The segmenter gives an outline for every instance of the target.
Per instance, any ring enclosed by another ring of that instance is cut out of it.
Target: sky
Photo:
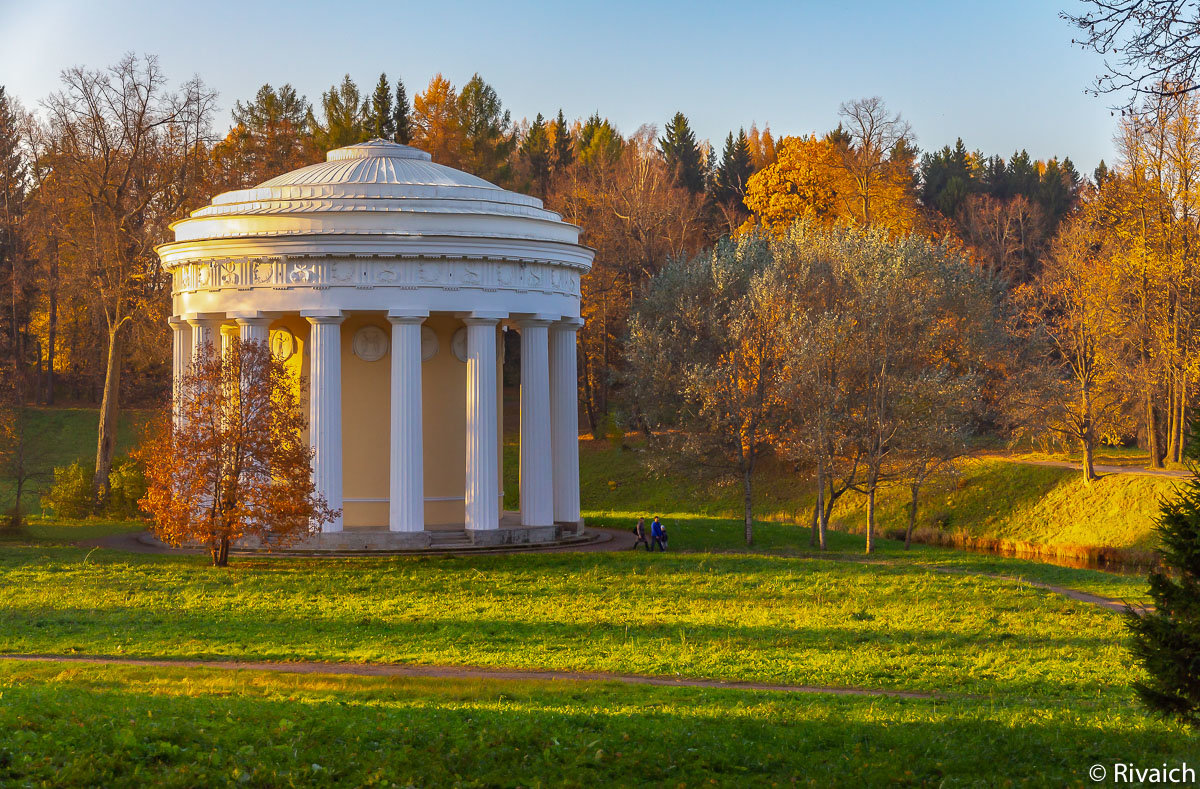
[[[104,67],[130,52],[155,55],[175,85],[197,74],[219,95],[218,128],[226,129],[233,101],[250,99],[261,85],[290,83],[313,103],[347,72],[368,92],[382,72],[403,77],[411,98],[439,71],[459,87],[477,72],[494,87],[514,120],[563,111],[569,120],[599,111],[628,135],[646,122],[662,127],[676,111],[685,112],[697,134],[719,148],[728,132],[755,122],[778,135],[822,133],[836,126],[840,103],[877,94],[910,122],[921,150],[938,149],[962,137],[968,148],[1005,156],[1022,147],[1038,159],[1069,156],[1083,174],[1113,157],[1114,98],[1085,93],[1103,64],[1098,56],[1071,45],[1073,30],[1057,14],[1079,0],[856,2],[589,2],[585,4],[520,2],[431,2],[321,3],[242,0],[238,2],[0,0],[0,82],[29,109],[58,87],[59,73],[70,66]]]

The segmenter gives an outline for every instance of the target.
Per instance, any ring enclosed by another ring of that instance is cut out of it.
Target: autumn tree
[[[0,292],[3,296],[3,310],[6,319],[1,322],[5,363],[11,368],[10,379],[16,399],[23,400],[26,358],[26,347],[33,280],[28,246],[26,217],[29,200],[29,174],[19,128],[17,111],[12,100],[0,84]]]
[[[153,516],[156,536],[173,545],[201,543],[209,550],[214,566],[227,566],[230,544],[244,538],[256,538],[268,547],[284,546],[315,532],[338,515],[315,490],[311,466],[313,451],[302,438],[306,419],[296,395],[298,385],[293,373],[260,342],[243,343],[235,338],[221,355],[210,345],[202,348],[181,380],[174,424],[164,427],[139,450],[138,459],[144,464],[148,490],[140,505]]]
[[[453,167],[461,166],[464,142],[457,92],[449,81],[438,72],[431,80],[425,91],[414,97],[411,136],[412,144],[430,154],[435,162]]]
[[[1055,241],[1045,268],[1036,285],[1024,290],[1028,329],[1026,335],[1032,354],[1024,365],[1020,377],[1010,381],[1012,406],[1016,411],[1018,435],[1046,434],[1079,446],[1083,454],[1083,475],[1088,483],[1098,478],[1094,468],[1094,453],[1103,438],[1118,435],[1124,423],[1125,399],[1116,378],[1123,373],[1111,364],[1113,335],[1110,331],[1113,318],[1112,290],[1106,282],[1110,250],[1103,229],[1085,215],[1068,223]]]
[[[679,457],[709,472],[738,480],[742,489],[746,545],[753,545],[753,479],[757,464],[770,447],[773,420],[778,410],[781,343],[778,329],[784,324],[764,274],[773,264],[767,241],[757,235],[734,241],[725,239],[713,252],[671,263],[652,281],[646,298],[639,303],[630,322],[629,364],[634,395],[650,423],[664,429],[654,435],[663,457]]]
[[[847,208],[859,224],[866,225],[878,224],[908,233],[916,227],[913,165],[915,156],[910,125],[897,113],[892,115],[881,98],[871,97],[843,103],[838,111],[850,143],[837,146],[846,173],[852,186],[853,204]]]
[[[116,436],[122,368],[126,358],[125,336],[140,322],[156,319],[160,327],[169,304],[167,279],[161,272],[153,247],[167,238],[167,225],[199,199],[213,97],[198,80],[189,81],[178,94],[169,93],[155,57],[128,56],[103,72],[73,67],[62,74],[63,89],[45,102],[55,152],[56,172],[66,190],[78,200],[61,222],[83,221],[79,263],[105,337],[105,372],[99,424],[94,487],[97,500],[106,498]]]
[[[757,222],[767,230],[777,233],[785,232],[800,218],[823,224],[838,222],[845,218],[843,197],[852,189],[841,167],[841,156],[835,143],[812,136],[806,137],[785,137],[780,140],[776,161],[758,171],[748,179],[744,201]]]

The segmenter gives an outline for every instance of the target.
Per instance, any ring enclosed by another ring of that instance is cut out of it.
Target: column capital
[[[557,321],[552,326],[553,329],[576,331],[583,327],[585,322],[582,318],[574,317],[564,317]]]
[[[463,315],[462,320],[468,325],[488,325],[495,326],[502,320],[508,317],[508,313],[498,312],[471,312]]]
[[[193,326],[213,325],[223,322],[226,318],[225,313],[187,313],[180,317],[189,324]]]
[[[172,316],[168,319],[168,323],[174,330],[179,331],[188,325],[186,320],[180,316]]]
[[[429,317],[429,310],[407,309],[394,309],[388,311],[387,318],[392,324],[397,325],[416,323],[419,324],[423,322]]]
[[[339,324],[343,322],[346,316],[342,310],[305,310],[300,312],[301,317],[305,318],[309,323],[316,324]]]
[[[548,327],[555,321],[556,316],[549,314],[521,314],[513,316],[520,328],[537,327]]]

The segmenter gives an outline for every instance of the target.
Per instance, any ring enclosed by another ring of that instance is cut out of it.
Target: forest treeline
[[[518,121],[479,74],[457,87],[440,74],[412,96],[402,80],[382,73],[371,89],[344,77],[311,102],[289,85],[267,86],[233,103],[231,127],[218,120],[216,96],[197,78],[172,89],[154,57],[130,56],[109,68],[70,68],[52,96],[15,98],[0,91],[0,305],[0,360],[20,402],[99,402],[102,410],[96,484],[102,496],[120,403],[160,402],[169,389],[169,283],[160,271],[153,246],[170,239],[168,225],[224,190],[243,188],[324,158],[329,149],[378,137],[415,145],[444,165],[460,168],[507,188],[533,194],[584,230],[584,242],[596,249],[594,268],[582,282],[585,326],[580,333],[581,398],[591,430],[646,426],[630,379],[629,326],[650,282],[673,261],[691,260],[727,237],[785,237],[798,220],[814,228],[859,228],[893,240],[921,237],[1004,284],[1003,306],[1012,316],[1007,337],[1058,371],[1058,406],[1033,397],[1014,426],[1086,440],[1139,436],[1153,447],[1156,461],[1178,458],[1196,372],[1190,362],[1196,328],[1195,227],[1196,106],[1186,97],[1173,98],[1121,122],[1121,161],[1083,178],[1068,158],[1035,161],[1024,150],[1003,156],[971,150],[962,142],[922,152],[904,119],[877,97],[846,102],[824,132],[776,137],[768,127],[739,126],[714,146],[697,138],[684,113],[625,132],[599,113],[569,120],[558,107]],[[1079,304],[1103,284],[1104,304]]]

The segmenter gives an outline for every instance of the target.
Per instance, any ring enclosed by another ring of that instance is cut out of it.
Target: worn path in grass
[[[665,677],[604,672],[496,669],[479,667],[369,663],[241,661],[164,660],[125,658],[99,655],[68,655],[2,654],[0,660],[134,666],[160,668],[198,668],[279,672],[288,674],[378,676],[388,677],[525,681],[605,681],[636,685],[767,691],[858,696],[884,696],[896,698],[927,699],[950,698],[946,694],[927,692],[833,686],[796,685]],[[963,694],[955,694],[956,698],[974,698]]]
[[[1186,478],[1192,476],[1190,471],[1179,469],[1162,469],[1134,466],[1123,466],[1103,464],[1093,464],[1093,468],[1098,475],[1120,474],[1142,476],[1150,476],[1174,478]],[[1008,454],[987,452],[977,456],[983,459],[992,459],[1027,465],[1073,469],[1081,472],[1083,468],[1082,463],[1066,460],[1039,460],[1016,457]]]

